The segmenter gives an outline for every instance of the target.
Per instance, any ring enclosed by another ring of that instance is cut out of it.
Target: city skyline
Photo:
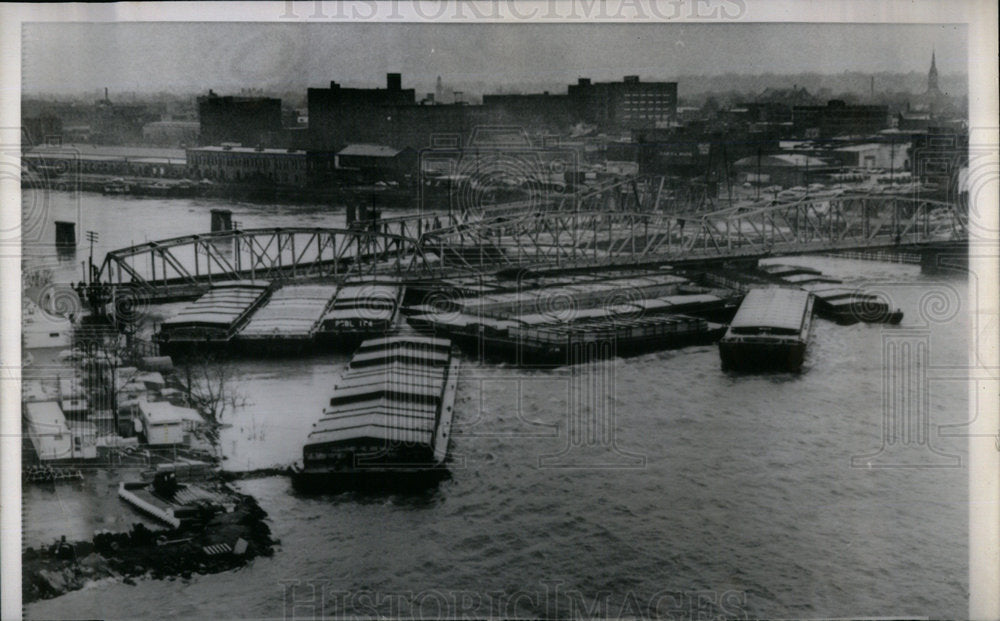
[[[941,76],[966,75],[968,60],[966,27],[962,25],[778,24],[565,25],[415,25],[389,24],[52,23],[24,25],[24,55],[32,61],[23,68],[23,93],[81,94],[106,86],[113,92],[151,93],[164,90],[235,91],[248,87],[276,91],[328,85],[331,80],[356,87],[380,86],[386,72],[401,72],[408,87],[431,91],[438,75],[457,87],[473,84],[514,88],[525,85],[566,85],[583,76],[597,81],[620,80],[623,75],[636,74],[643,80],[675,80],[682,75],[770,74],[925,73],[933,51]],[[384,54],[356,56],[356,48],[378,42]],[[788,54],[787,49],[801,49],[810,53]]]

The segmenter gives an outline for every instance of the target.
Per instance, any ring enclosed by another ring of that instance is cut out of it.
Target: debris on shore
[[[235,491],[219,478],[216,489],[233,503],[233,511],[207,515],[201,520],[185,520],[179,527],[171,529],[151,529],[138,522],[127,532],[97,532],[91,541],[66,542],[65,538],[43,549],[27,548],[22,553],[22,595],[24,604],[51,598],[82,588],[88,582],[109,578],[122,580],[127,584],[134,584],[134,578],[146,576],[156,579],[180,577],[187,580],[194,574],[206,574],[223,572],[245,565],[257,556],[271,556],[277,542],[272,539],[265,512],[252,497]]]

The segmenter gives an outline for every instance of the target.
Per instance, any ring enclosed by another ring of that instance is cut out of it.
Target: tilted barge
[[[814,300],[810,293],[798,289],[778,288],[756,288],[748,292],[724,336],[718,343],[723,369],[760,370],[770,369],[792,371],[799,371],[804,361],[810,331]]]
[[[794,286],[814,294],[816,311],[821,316],[844,326],[860,322],[897,324],[901,322],[903,315],[901,310],[892,308],[878,296],[845,286],[841,280],[825,276],[818,270],[801,266],[777,264],[767,264],[757,266],[757,271],[776,284]]]
[[[303,448],[302,464],[292,469],[293,486],[301,491],[337,491],[347,489],[409,488],[439,481],[447,472],[445,465],[451,431],[459,362],[449,340],[414,335],[385,337],[364,341],[352,358],[320,420],[315,424]]]

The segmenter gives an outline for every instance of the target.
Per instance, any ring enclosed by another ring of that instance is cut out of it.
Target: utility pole
[[[93,231],[86,231],[86,239],[90,242],[89,263],[88,282],[91,282],[93,278],[93,271],[94,267],[93,260],[93,248],[94,244],[99,238],[98,233]]]

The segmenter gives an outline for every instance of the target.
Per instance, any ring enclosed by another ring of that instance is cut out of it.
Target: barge
[[[709,344],[718,340],[726,330],[725,325],[709,322],[702,318],[680,315],[618,317],[598,316],[582,317],[570,322],[539,315],[512,320],[458,316],[417,315],[409,318],[411,325],[424,332],[449,338],[469,354],[482,359],[494,359],[520,365],[541,366],[556,366],[572,364],[583,361],[577,354],[582,349],[597,347],[616,356],[627,356],[700,344]]]
[[[291,470],[293,485],[299,491],[320,491],[404,489],[435,483],[445,476],[459,364],[449,340],[413,335],[366,339],[355,353],[320,420],[315,424],[303,448],[302,463]]]
[[[595,308],[553,310],[500,317],[427,306],[411,307],[408,322],[418,331],[451,339],[464,350],[481,359],[495,359],[520,365],[545,366],[573,364],[581,360],[575,353],[582,348],[598,346],[619,356],[636,355],[653,351],[716,342],[726,330],[725,325],[707,320],[706,315],[727,322],[735,312],[736,300],[708,294],[670,295]]]
[[[353,346],[368,338],[375,338],[384,336],[390,332],[396,321],[404,289],[401,285],[372,283],[344,284],[339,290],[330,307],[322,317],[316,335],[318,340],[325,343],[339,343]]]
[[[217,494],[195,485],[178,484],[174,471],[157,472],[153,482],[123,482],[119,484],[118,495],[125,502],[141,512],[174,528],[180,527],[185,521],[194,520],[222,512],[231,513],[236,508],[233,502]]]
[[[727,331],[718,344],[723,369],[760,370],[770,369],[792,371],[801,370],[808,342],[814,303],[814,297],[808,292],[797,289],[779,288],[758,288],[749,290]]]
[[[463,313],[493,317],[508,317],[512,315],[539,313],[569,309],[604,307],[636,299],[646,299],[674,295],[687,283],[687,279],[671,274],[645,274],[647,275],[598,280],[591,280],[570,284],[486,294],[454,300],[452,305]]]
[[[850,325],[858,322],[900,324],[904,313],[898,309],[894,310],[878,296],[845,286],[841,280],[825,276],[819,271],[812,268],[792,265],[774,264],[766,264],[757,266],[757,271],[776,284],[793,286],[814,294],[816,311],[818,315],[842,325]]]
[[[162,323],[156,338],[162,355],[182,355],[198,351],[227,348],[232,339],[247,322],[257,309],[267,300],[271,290],[271,283],[259,281],[233,281],[217,284],[195,301],[187,305],[172,317]]]
[[[289,285],[275,291],[267,302],[250,319],[235,337],[236,350],[247,353],[280,354],[297,354],[313,349],[325,313],[330,310],[337,292],[336,285]]]
[[[851,325],[859,322],[899,324],[904,316],[900,309],[893,310],[884,302],[878,296],[842,286],[828,284],[816,283],[801,286],[801,288],[813,294],[816,299],[816,310],[819,315],[842,325]]]

